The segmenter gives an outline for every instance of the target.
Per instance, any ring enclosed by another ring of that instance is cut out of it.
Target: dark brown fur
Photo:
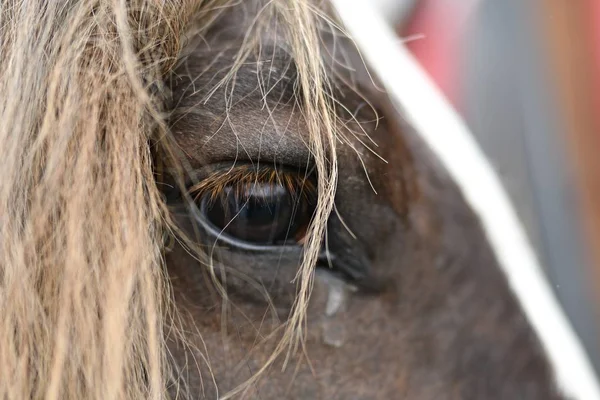
[[[327,286],[317,279],[309,311],[307,341],[299,364],[292,360],[283,373],[278,362],[248,394],[248,398],[273,399],[533,399],[558,399],[549,367],[532,330],[512,296],[477,219],[454,184],[382,97],[370,96],[384,118],[376,127],[374,114],[362,106],[358,118],[378,146],[372,145],[353,122],[348,124],[338,148],[340,172],[336,206],[339,216],[333,213],[328,225],[329,243],[341,264],[350,265],[364,275],[355,282],[359,289],[346,308],[333,322],[344,332],[345,342],[339,349],[323,344],[321,330]],[[199,46],[187,59],[173,79],[174,97],[173,133],[192,170],[215,163],[252,161],[267,164],[306,165],[310,160],[305,129],[293,89],[294,67],[283,50],[275,44],[264,47],[258,64],[248,63],[239,70],[231,96],[233,106],[226,112],[225,90],[216,91],[206,103],[204,98],[219,77],[218,71],[227,71],[235,48],[227,49],[244,30],[228,28],[207,38],[211,46]],[[212,254],[218,265],[226,268],[225,282],[231,299],[226,318],[205,269],[177,244],[166,256],[178,306],[183,309],[190,342],[198,347],[197,353],[174,341],[172,347],[181,381],[189,385],[188,398],[214,398],[217,392],[201,353],[209,358],[220,395],[243,382],[267,361],[278,335],[265,339],[287,315],[297,286],[292,283],[301,254],[295,251],[264,255],[217,246]],[[338,90],[339,100],[353,112],[363,101],[353,90]],[[183,203],[173,207],[179,222],[191,234],[195,230]],[[264,108],[256,70],[263,80],[270,69],[268,108]],[[384,163],[350,134],[351,129],[389,163]],[[271,297],[276,311],[271,312],[265,300],[265,293]],[[375,93],[367,83],[362,82],[365,93]],[[343,227],[340,216],[356,238]]]

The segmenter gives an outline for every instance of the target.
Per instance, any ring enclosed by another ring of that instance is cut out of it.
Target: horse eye
[[[285,185],[277,181],[234,182],[201,195],[199,201],[199,208],[205,219],[223,234],[240,241],[263,245],[273,245],[302,243],[308,225],[314,211],[315,205],[311,195],[307,195],[300,186],[303,180],[293,179],[286,179]]]

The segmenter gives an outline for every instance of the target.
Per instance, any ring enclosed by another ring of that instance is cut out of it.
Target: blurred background
[[[598,374],[600,367],[600,0],[377,0],[399,37],[412,52],[466,122],[499,174],[515,205],[557,295],[589,354]]]

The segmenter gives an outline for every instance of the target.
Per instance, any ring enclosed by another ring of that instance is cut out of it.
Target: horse
[[[0,188],[0,397],[10,399],[216,399],[566,399],[537,335],[510,288],[480,222],[455,182],[390,102],[327,2],[304,0],[181,0],[166,2],[147,0],[95,0],[33,1],[4,0],[0,2],[0,105],[3,179]]]

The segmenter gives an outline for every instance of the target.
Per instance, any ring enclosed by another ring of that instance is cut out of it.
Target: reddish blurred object
[[[599,121],[600,126],[600,1],[596,0],[588,0],[590,12],[590,23],[592,35],[592,51],[594,55],[594,66],[593,71],[595,72],[594,79],[595,86],[594,87],[595,98],[594,107],[597,110],[596,115]]]
[[[567,122],[564,132],[577,182],[580,205],[579,213],[584,223],[589,250],[593,259],[596,294],[600,288],[600,159],[600,113],[598,112],[600,104],[600,3],[596,0],[589,0],[585,2],[572,2],[563,0],[549,3],[542,15],[548,39],[548,45],[551,51],[551,67],[556,78],[558,97]],[[600,304],[600,295],[597,300]]]
[[[477,0],[456,1],[452,0],[423,0],[418,3],[411,18],[399,30],[400,37],[417,38],[407,42],[407,46],[427,71],[448,99],[455,107],[460,109],[461,103],[461,91],[462,85],[459,72],[462,50],[463,36],[466,30],[466,21]]]
[[[599,72],[600,70],[600,2],[596,0],[590,0],[588,1],[590,8],[591,24],[593,37],[595,61],[596,71],[597,72],[596,77],[598,78],[600,74]],[[600,90],[596,91],[600,93]],[[600,87],[597,87],[598,90]]]

